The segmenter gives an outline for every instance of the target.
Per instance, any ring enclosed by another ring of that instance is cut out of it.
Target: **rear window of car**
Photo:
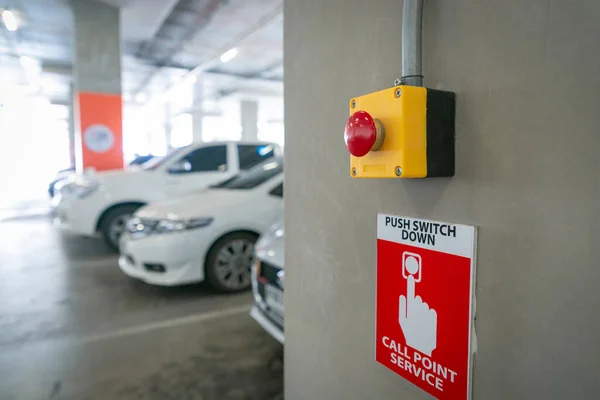
[[[248,170],[253,167],[259,164],[267,159],[274,157],[275,149],[273,144],[252,145],[240,144],[238,147],[239,164],[241,170]]]

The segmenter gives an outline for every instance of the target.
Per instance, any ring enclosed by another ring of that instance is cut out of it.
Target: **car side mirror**
[[[192,168],[191,167],[191,163],[188,161],[184,159],[185,160],[180,160],[174,163],[169,167],[168,172],[173,174],[184,173],[190,172]]]

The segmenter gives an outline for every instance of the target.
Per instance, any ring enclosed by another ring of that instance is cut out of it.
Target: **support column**
[[[72,1],[72,6],[75,20],[74,73],[74,95],[76,128],[75,133],[75,153],[76,167],[79,172],[90,167],[99,170],[121,169],[124,165],[123,152],[122,126],[121,69],[121,53],[119,9],[99,2],[85,1]]]
[[[165,103],[164,112],[164,130],[166,147],[166,151],[168,152],[172,150],[171,137],[172,128],[171,117],[171,105],[169,102]]]
[[[254,100],[240,100],[240,109],[242,132],[242,140],[248,140],[252,141],[257,140],[258,134],[258,102]]]
[[[193,137],[193,141],[198,143],[203,141],[203,120],[204,116],[203,107],[204,91],[204,87],[202,79],[198,76],[193,86],[193,92],[192,121]]]
[[[75,116],[76,112],[76,104],[75,97],[74,86],[71,82],[69,96],[69,114],[68,119],[69,141],[69,153],[70,167],[74,167],[76,164],[76,159],[75,155],[76,153],[75,149],[76,145],[76,120]]]

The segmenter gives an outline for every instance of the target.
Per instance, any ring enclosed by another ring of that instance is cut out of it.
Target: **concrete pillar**
[[[171,140],[172,127],[171,118],[171,103],[167,102],[164,107],[164,129],[166,148],[167,152],[171,150],[172,149]]]
[[[192,91],[193,95],[192,114],[192,118],[193,142],[203,142],[203,122],[204,114],[203,110],[204,88],[203,82],[201,77],[196,77],[196,81],[193,86]]]
[[[73,1],[72,5],[75,22],[74,55],[74,102],[76,106],[75,119],[76,123],[75,142],[76,167],[79,172],[89,167],[98,170],[119,169],[123,167],[122,112],[121,83],[121,53],[119,9],[99,2],[89,1]]]
[[[76,145],[76,117],[75,119],[76,111],[76,105],[74,88],[73,84],[70,85],[69,102],[68,129],[69,131],[69,148],[70,166],[73,167],[76,165],[76,159],[75,155],[76,153],[75,149]]]
[[[257,140],[258,134],[258,102],[254,100],[240,100],[240,111],[242,131],[242,140]]]

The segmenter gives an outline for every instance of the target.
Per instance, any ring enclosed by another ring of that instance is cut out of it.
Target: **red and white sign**
[[[438,399],[466,400],[471,398],[471,386],[472,335],[474,322],[473,305],[475,270],[476,227],[398,216],[379,214],[377,224],[377,285],[376,360],[385,366]]]

